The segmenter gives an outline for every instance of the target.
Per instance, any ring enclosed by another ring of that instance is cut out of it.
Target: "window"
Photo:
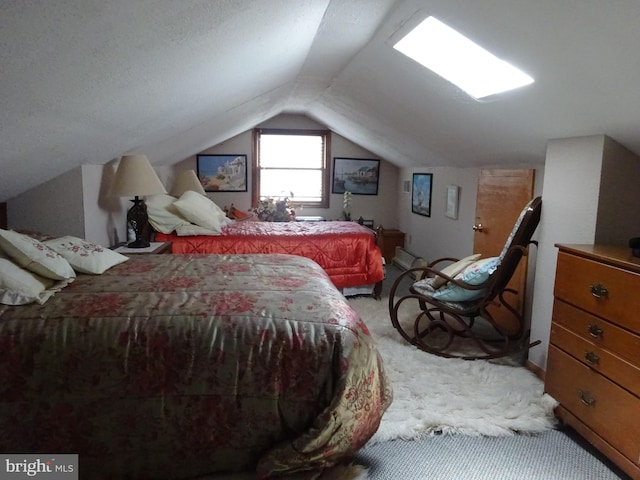
[[[254,132],[254,158],[252,198],[252,204],[256,205],[260,199],[267,197],[288,197],[291,203],[314,207],[328,208],[329,177],[328,160],[330,145],[330,131],[301,130],[257,129]]]

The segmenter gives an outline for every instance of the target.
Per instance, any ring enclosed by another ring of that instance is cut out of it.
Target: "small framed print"
[[[422,216],[430,217],[432,185],[433,174],[429,173],[413,173],[412,196],[412,212]]]
[[[446,200],[446,207],[445,216],[452,219],[458,219],[458,207],[459,187],[454,185],[448,185],[446,188],[447,195]]]
[[[197,175],[204,188],[205,192],[247,192],[247,155],[225,155],[197,154]]]

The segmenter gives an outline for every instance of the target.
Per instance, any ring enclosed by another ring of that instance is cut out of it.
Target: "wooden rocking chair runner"
[[[436,260],[425,267],[411,268],[398,277],[392,286],[389,296],[389,310],[392,324],[408,342],[427,352],[446,357],[454,357],[466,359],[489,359],[502,357],[527,350],[541,342],[530,343],[523,316],[515,307],[511,305],[506,297],[517,292],[507,286],[529,244],[538,244],[530,239],[539,224],[541,212],[541,197],[536,197],[526,205],[516,222],[499,257],[480,260],[464,269],[462,273],[448,275],[435,265],[445,261],[454,262],[458,259],[448,257]],[[407,327],[407,322],[398,318],[400,306],[411,300],[417,301],[420,310],[413,322],[413,328]],[[507,328],[494,319],[490,311],[492,305],[502,307],[513,316],[516,328]],[[412,284],[409,295],[396,299],[395,292],[402,281],[410,274],[414,279],[414,272],[420,272],[420,280]],[[457,350],[454,341],[457,337],[469,339],[475,348],[473,352]],[[432,287],[439,284],[446,284],[438,289]]]

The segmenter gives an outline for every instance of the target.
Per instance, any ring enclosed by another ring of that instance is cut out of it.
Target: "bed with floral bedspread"
[[[258,478],[269,478],[293,471],[322,469],[348,458],[372,437],[393,394],[382,361],[365,325],[317,264],[300,256],[275,254],[267,255],[137,255],[99,275],[82,274],[43,305],[0,306],[0,451],[8,453],[79,453],[80,478],[105,479],[186,479],[217,472],[255,470]]]
[[[178,236],[175,232],[170,234],[156,233],[156,241],[172,241],[172,253],[246,254],[251,253],[283,253],[303,256],[312,259],[325,270],[335,285],[339,288],[374,285],[382,281],[384,276],[382,255],[376,243],[375,233],[370,229],[355,222],[338,221],[318,222],[281,222],[239,221],[223,227],[220,235],[198,235]]]

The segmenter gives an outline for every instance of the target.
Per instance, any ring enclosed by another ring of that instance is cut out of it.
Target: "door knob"
[[[479,224],[473,225],[472,229],[475,231],[482,232],[484,227],[483,226],[480,222]]]

